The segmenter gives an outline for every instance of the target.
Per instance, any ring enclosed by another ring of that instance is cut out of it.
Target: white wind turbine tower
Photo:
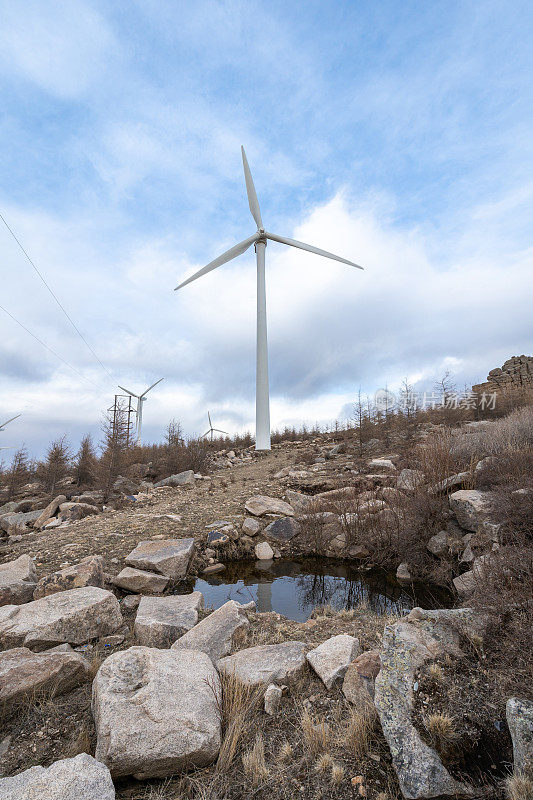
[[[208,416],[210,428],[207,432],[203,434],[201,438],[204,438],[210,435],[210,440],[213,441],[213,433],[219,433],[230,436],[229,435],[229,433],[219,429],[214,428],[212,425],[211,416],[210,418],[210,413],[208,410]]]
[[[161,382],[165,378],[161,378],[149,387],[140,395],[138,395],[119,385],[119,388],[126,392],[129,395],[137,399],[136,424],[136,443],[140,445],[142,434],[142,426],[143,406],[148,392]]]
[[[270,433],[267,327],[266,314],[265,261],[265,252],[267,240],[278,242],[338,261],[360,269],[362,267],[346,259],[310,245],[265,231],[262,220],[256,192],[244,148],[241,147],[245,179],[250,210],[258,230],[251,236],[222,254],[175,288],[178,290],[200,277],[242,254],[254,243],[257,263],[257,341],[256,364],[256,450],[267,450],[271,448]]]

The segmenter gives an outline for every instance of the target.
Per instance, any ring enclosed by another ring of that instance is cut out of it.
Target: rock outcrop
[[[533,387],[533,357],[522,355],[520,356],[513,356],[504,363],[501,368],[495,368],[488,373],[487,382],[472,386],[473,391],[480,395],[484,393],[489,394],[500,391],[518,391]]]
[[[0,797],[4,800],[115,800],[115,791],[109,770],[106,766],[85,752],[73,758],[57,761],[47,768],[40,766],[32,767],[12,777],[0,778]]]
[[[167,648],[181,636],[196,625],[198,621],[198,610],[203,607],[204,601],[202,593],[196,591],[186,595],[173,595],[166,597],[152,597],[146,596],[141,598],[136,617],[134,627],[135,640],[141,645],[149,647]]]
[[[183,539],[153,540],[141,541],[137,546],[125,559],[127,565],[143,570],[152,571],[163,575],[172,580],[181,580],[186,576],[191,558],[194,551],[194,538],[185,538]]]

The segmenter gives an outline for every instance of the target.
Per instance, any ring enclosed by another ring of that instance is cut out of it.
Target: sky
[[[349,418],[357,390],[370,395],[385,385],[395,391],[405,377],[422,390],[449,369],[459,387],[476,383],[512,355],[532,354],[532,209],[533,9],[519,0],[350,1],[204,0],[24,0],[0,0],[0,211],[90,346],[76,333],[0,220],[0,416],[23,415],[0,434],[2,447],[22,444],[39,457],[50,441],[65,433],[74,451],[87,431],[99,441],[102,418],[120,384],[135,392],[164,377],[144,406],[144,439],[159,441],[170,418],[179,419],[188,435],[204,433],[209,409],[216,427],[232,432],[253,430],[255,387],[255,266],[253,250],[177,292],[175,286],[214,257],[256,231],[247,203],[239,148],[245,145],[267,229],[337,253],[366,267],[364,272],[271,242],[266,249],[272,427]]]

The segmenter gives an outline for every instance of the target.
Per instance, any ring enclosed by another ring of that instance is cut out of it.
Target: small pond
[[[337,609],[351,609],[363,602],[375,613],[404,613],[416,606],[435,608],[451,605],[451,597],[442,589],[425,585],[419,586],[401,586],[392,575],[380,570],[359,570],[344,562],[315,559],[296,561],[280,560],[265,562],[239,562],[228,564],[224,572],[195,580],[194,589],[203,593],[206,607],[217,608],[231,599],[244,603],[255,600],[259,612],[274,611],[296,621],[306,621],[315,607],[328,604]],[[187,591],[193,588],[190,584]]]

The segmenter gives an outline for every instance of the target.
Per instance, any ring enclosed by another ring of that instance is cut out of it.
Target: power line
[[[106,391],[84,375],[76,368],[60,355],[52,348],[44,342],[30,330],[4,307],[0,304],[0,309],[25,331],[34,339],[58,359],[75,372],[78,376],[98,389],[98,391]]]
[[[0,218],[26,258],[38,276],[77,334],[84,343],[98,363],[110,378],[114,380],[111,372],[107,369],[98,356],[83,334],[79,329],[59,299],[29,255],[28,253],[7,222],[0,211]]]

